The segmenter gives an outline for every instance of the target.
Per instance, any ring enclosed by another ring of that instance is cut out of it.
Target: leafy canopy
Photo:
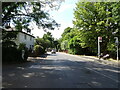
[[[21,27],[28,29],[28,25],[29,27],[28,23],[33,22],[35,22],[38,27],[40,28],[42,27],[43,29],[47,29],[45,28],[52,30],[57,26],[58,28],[59,24],[56,23],[56,21],[49,17],[51,16],[47,13],[49,12],[44,9],[46,7],[44,6],[49,6],[51,8],[55,8],[60,6],[58,5],[55,6],[53,3],[56,1],[41,1],[39,2],[2,2],[2,23],[3,25],[1,26],[6,26],[6,24],[10,23],[12,20],[17,29],[21,29]],[[25,24],[23,27],[21,24]],[[21,23],[20,25],[20,21]],[[60,2],[59,3],[60,5]]]

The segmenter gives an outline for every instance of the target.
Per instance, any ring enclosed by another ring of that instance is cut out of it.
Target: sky
[[[74,19],[74,15],[73,15],[75,7],[76,7],[76,4],[75,3],[79,0],[64,0],[66,1],[62,2],[60,7],[59,10],[54,10],[49,12],[50,16],[58,23],[62,25],[60,26],[59,30],[57,29],[53,30],[49,30],[50,33],[51,31],[51,33],[55,39],[59,39],[60,38],[62,33],[63,33],[64,29],[68,27],[73,27],[72,20]],[[38,36],[41,38],[44,34],[45,33],[42,29],[38,29],[37,26],[34,25],[34,30],[32,30],[32,32],[35,37]]]

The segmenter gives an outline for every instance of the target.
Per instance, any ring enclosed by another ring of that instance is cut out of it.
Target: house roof
[[[24,34],[28,35],[34,38],[36,37],[32,35],[22,31],[5,31],[8,32],[18,32],[19,33],[20,32]]]
[[[36,37],[32,35],[22,31],[17,31],[23,33],[32,37],[34,38]]]
[[[8,29],[3,29],[7,32],[20,32],[30,36],[34,38],[36,37],[32,35],[22,31],[16,31],[15,28],[10,28]]]

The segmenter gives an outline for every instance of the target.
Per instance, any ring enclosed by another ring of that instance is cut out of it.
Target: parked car
[[[54,49],[52,49],[51,54],[56,54],[56,50]]]

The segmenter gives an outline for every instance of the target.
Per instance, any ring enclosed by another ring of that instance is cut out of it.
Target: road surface
[[[63,53],[58,53],[54,54],[47,55],[47,57],[45,58],[34,58],[30,60],[31,61],[23,64],[4,65],[3,66],[3,79],[2,84],[3,82],[3,88],[118,88],[119,84],[119,80],[118,75],[119,74],[118,69],[120,68],[110,66],[108,65],[101,64],[97,62],[94,61],[97,60],[89,57],[79,56],[75,56]]]

